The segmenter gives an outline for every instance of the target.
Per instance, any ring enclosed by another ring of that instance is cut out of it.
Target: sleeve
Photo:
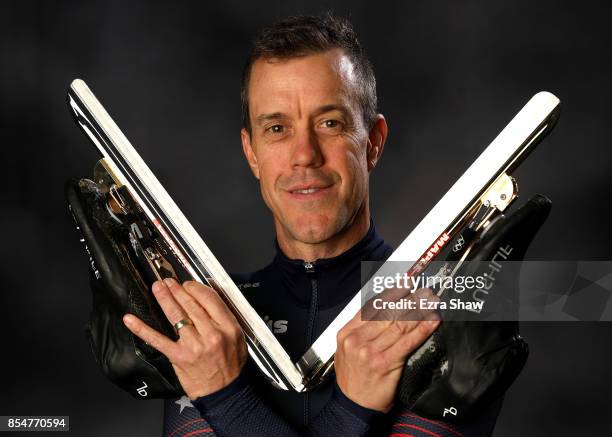
[[[408,409],[399,409],[392,413],[392,424],[390,432],[385,434],[395,436],[405,436],[424,437],[428,436],[439,437],[490,437],[493,433],[498,416],[504,399],[500,398],[489,405],[485,408],[476,416],[459,424],[453,424],[425,418],[415,413]]]
[[[374,422],[385,415],[381,412],[368,409],[360,406],[349,399],[336,386],[329,401],[307,427],[297,428],[290,424],[268,406],[249,382],[251,376],[249,370],[243,370],[239,377],[222,390],[195,400],[192,404],[200,414],[200,424],[203,428],[203,434],[207,426],[217,437],[228,437],[249,435],[256,436],[274,436],[283,437],[314,436],[321,437],[328,436],[349,435],[357,437],[366,435]]]

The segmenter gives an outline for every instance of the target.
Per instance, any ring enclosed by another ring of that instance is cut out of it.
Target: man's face
[[[351,61],[340,49],[287,60],[258,60],[252,66],[248,94],[252,133],[242,132],[243,148],[253,172],[260,181],[260,188],[265,202],[273,213],[277,231],[283,237],[311,244],[323,242],[340,232],[352,222],[358,211],[367,205],[369,165],[368,161],[369,133],[363,122],[361,110],[356,98],[357,82]]]

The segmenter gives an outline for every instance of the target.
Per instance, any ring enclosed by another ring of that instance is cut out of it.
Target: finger
[[[398,300],[413,294],[413,290],[411,287],[407,287],[403,288],[394,287],[392,288],[388,288],[382,291],[379,295],[387,300]]]
[[[343,342],[344,339],[356,333],[360,341],[366,341],[375,337],[376,337],[385,326],[383,325],[388,325],[388,322],[383,322],[366,320],[362,320],[363,314],[362,309],[355,314],[355,315],[338,333],[337,338],[339,342]]]
[[[380,307],[382,302],[396,302],[406,298],[411,299],[411,293],[408,289],[392,288],[383,290],[382,292],[376,294],[365,302],[362,308],[363,315],[362,319],[375,320],[388,320],[389,316],[386,314],[387,310],[381,310]]]
[[[414,291],[409,297],[414,304],[414,309],[401,309],[390,311],[389,318],[390,322],[387,328],[372,340],[373,346],[378,350],[385,350],[400,340],[401,337],[407,334],[418,326],[420,321],[427,319],[433,311],[428,308],[427,302],[440,300],[434,295],[431,290],[426,288],[422,288]],[[426,300],[425,305],[421,300]]]
[[[363,313],[363,326],[359,328],[361,333],[365,339],[374,340],[380,338],[380,344],[385,350],[392,343],[398,339],[402,334],[411,330],[433,310],[428,309],[427,304],[421,306],[421,299],[432,300],[433,295],[430,289],[423,288],[418,289],[402,298],[405,301],[401,307],[389,307],[389,309],[375,310],[374,319],[370,318],[366,318],[367,311]],[[396,298],[402,294],[395,294]],[[433,299],[438,299],[434,295]],[[384,302],[389,302],[386,298]]]
[[[186,281],[183,286],[187,293],[193,297],[203,308],[209,315],[212,320],[218,324],[224,326],[230,324],[237,324],[237,320],[228,308],[216,291],[209,287],[194,281]]]
[[[169,321],[173,326],[180,321],[187,318],[186,312],[176,300],[173,296],[170,290],[164,281],[156,281],[152,287],[153,294],[163,311]],[[196,334],[196,329],[192,324],[187,324],[180,329],[182,337]]]
[[[440,299],[435,295],[431,289],[427,288],[419,288],[413,294],[412,299],[414,303],[414,308],[410,310],[400,310],[395,315],[397,320],[421,321],[426,319],[429,314],[436,311],[437,306]]]
[[[364,341],[368,341],[373,340],[384,334],[391,326],[394,323],[391,321],[378,321],[364,320],[359,328],[358,328],[360,336]]]
[[[418,321],[392,321],[385,330],[372,340],[372,345],[375,350],[384,351],[400,340],[402,336],[414,329],[418,325]]]
[[[210,316],[202,307],[175,279],[168,278],[164,280],[164,282],[178,303],[192,321],[196,329],[201,335],[205,335],[212,327]]]
[[[423,320],[432,310],[428,309],[426,305],[421,308],[420,303],[421,298],[431,301],[439,299],[432,293],[431,289],[425,288],[416,289],[412,292],[396,288],[383,291],[381,299],[386,302],[404,299],[412,301],[412,309],[375,309],[372,305],[372,300],[368,301],[364,307],[347,323],[343,329],[345,335],[349,334],[355,330],[359,330],[360,338],[367,340],[373,340],[384,334],[384,338],[381,339],[385,345],[403,333],[413,329],[419,321]],[[385,333],[389,330],[396,335],[387,336]],[[395,323],[401,321],[399,324]]]
[[[170,339],[149,326],[137,317],[131,314],[126,314],[123,318],[123,322],[130,331],[146,343],[160,352],[173,361],[177,351],[177,344]]]
[[[385,320],[389,321],[398,320],[419,320],[419,299],[423,293],[422,289],[411,291],[404,289],[395,288],[386,290],[367,302],[362,309],[363,313],[362,320]]]
[[[402,362],[422,344],[435,330],[439,325],[440,321],[430,319],[438,316],[433,312],[426,320],[419,322],[415,328],[401,336],[396,342],[383,352],[386,358],[390,362]]]

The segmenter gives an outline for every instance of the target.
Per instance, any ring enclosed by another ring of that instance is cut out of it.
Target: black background
[[[63,200],[63,183],[68,177],[89,175],[98,155],[72,121],[65,105],[65,92],[72,78],[84,78],[229,271],[247,271],[267,263],[273,252],[273,227],[241,152],[239,137],[239,75],[256,29],[278,18],[297,13],[316,13],[330,9],[352,20],[374,64],[378,80],[379,106],[390,124],[390,135],[383,158],[372,178],[372,210],[379,231],[392,245],[400,242],[518,110],[537,90],[553,91],[563,102],[562,118],[553,132],[516,173],[523,200],[540,191],[554,200],[553,214],[530,250],[530,259],[608,260],[610,236],[610,103],[611,99],[610,10],[606,3],[537,1],[279,2],[156,2],[116,1],[4,1],[0,6],[0,153],[2,165],[0,243],[0,415],[70,415],[73,436],[160,435],[162,402],[137,402],[105,380],[95,365],[82,332],[91,304],[87,283],[87,263]],[[522,328],[533,350],[528,365],[509,392],[496,431],[496,436],[607,434],[611,423],[608,407],[611,360],[608,323],[528,323]]]

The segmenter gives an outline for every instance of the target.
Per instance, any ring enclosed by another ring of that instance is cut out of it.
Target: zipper
[[[313,334],[315,321],[316,319],[318,303],[318,284],[315,275],[316,271],[314,262],[303,262],[304,269],[307,276],[310,276],[311,284],[311,297],[308,320],[307,333],[306,337],[307,339],[307,346],[311,345],[313,341]],[[307,391],[304,395],[304,415],[303,420],[304,426],[308,426],[309,412],[309,394]]]

